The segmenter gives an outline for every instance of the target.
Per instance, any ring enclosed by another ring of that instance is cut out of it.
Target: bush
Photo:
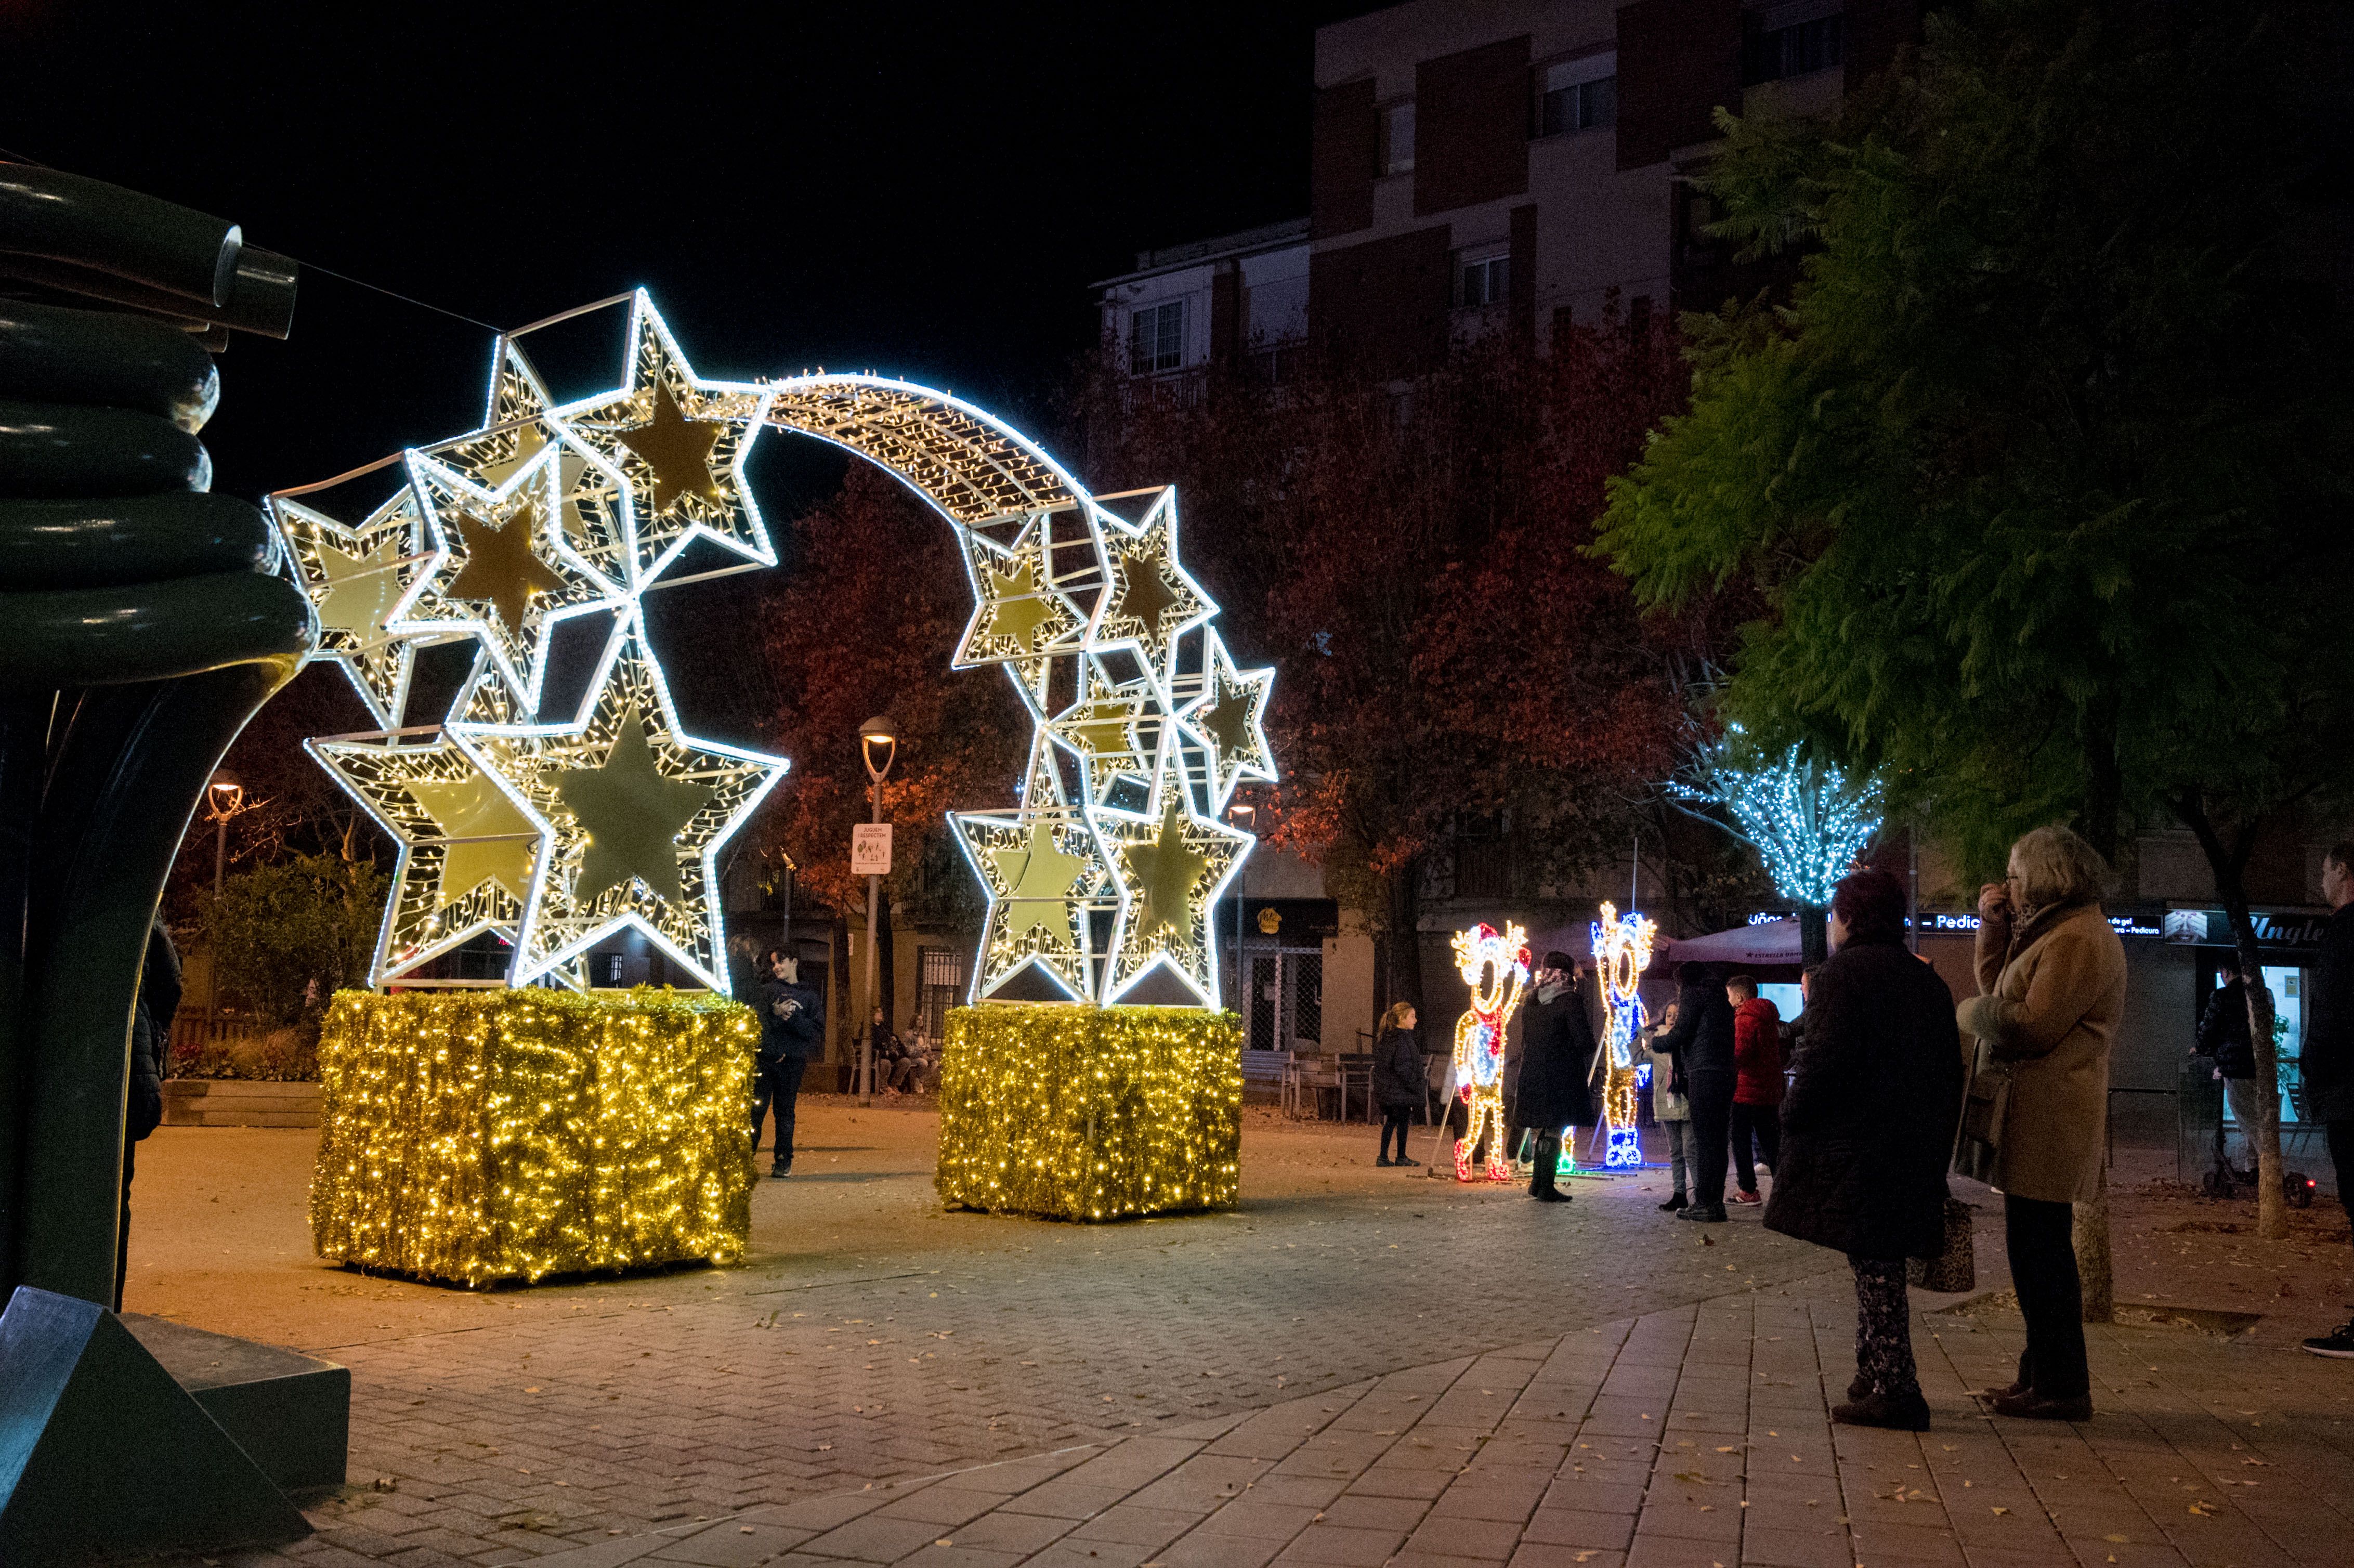
[[[318,1028],[315,1022],[308,1025],[276,1029],[264,1033],[242,1033],[177,1047],[170,1054],[166,1072],[169,1077],[281,1082],[314,1082],[318,1077]]]
[[[228,878],[217,899],[207,900],[202,923],[222,1001],[251,1016],[264,1030],[296,1029],[307,1048],[315,1045],[323,1004],[339,990],[366,987],[384,909],[387,879],[372,863],[320,854],[261,864]]]

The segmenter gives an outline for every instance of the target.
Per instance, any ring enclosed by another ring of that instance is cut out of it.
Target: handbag
[[[1940,1250],[1936,1257],[1907,1259],[1907,1276],[1910,1285],[1939,1293],[1960,1293],[1975,1287],[1973,1212],[1969,1204],[1948,1195],[1943,1202],[1944,1234]]]
[[[1983,1182],[1991,1183],[1999,1160],[2011,1084],[2008,1066],[1993,1062],[1983,1042],[1978,1045],[1971,1076],[1966,1091],[1952,1163],[1955,1173]]]

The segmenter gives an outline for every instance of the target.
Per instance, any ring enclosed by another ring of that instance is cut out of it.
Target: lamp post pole
[[[1236,937],[1235,948],[1236,1012],[1244,1020],[1244,1028],[1247,1033],[1249,1017],[1249,977],[1246,970],[1244,950],[1245,936],[1245,904],[1244,890],[1238,880],[1235,888],[1236,919]],[[1255,807],[1238,803],[1229,807],[1227,814],[1229,821],[1247,829],[1255,822]]]
[[[861,1033],[858,1102],[862,1107],[872,1104],[875,1044],[873,1012],[880,1007],[879,944],[882,875],[868,874],[864,1004],[868,1015]],[[878,717],[868,720],[860,729],[862,758],[870,778],[871,822],[880,825],[884,821],[880,788],[896,753],[894,727],[888,719]],[[882,760],[876,760],[878,747]]]

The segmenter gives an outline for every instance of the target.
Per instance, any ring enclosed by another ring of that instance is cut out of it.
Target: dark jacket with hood
[[[1428,1093],[1426,1072],[1415,1031],[1394,1026],[1383,1029],[1372,1052],[1372,1088],[1374,1100],[1385,1108],[1409,1108],[1426,1105]]]
[[[2354,1119],[2354,903],[2336,911],[2326,925],[2306,1001],[2306,1020],[2299,1060],[2308,1094],[2307,1117],[2326,1122]]]
[[[2255,1061],[2245,983],[2236,979],[2213,993],[2201,1015],[2195,1036],[2197,1054],[2212,1057],[2222,1077],[2229,1079],[2249,1079],[2255,1075]]]
[[[1566,981],[1549,1001],[1540,988],[1521,1009],[1521,1064],[1514,1120],[1521,1125],[1550,1132],[1570,1125],[1591,1126],[1597,1118],[1588,1080],[1597,1046],[1582,987]]]
[[[1655,1048],[1668,1053],[1679,1063],[1679,1076],[1718,1075],[1730,1081],[1735,1070],[1734,1012],[1723,985],[1712,978],[1703,981],[1681,983],[1678,995],[1677,1023],[1655,1044]]]
[[[771,1061],[790,1057],[811,1059],[821,1054],[824,1047],[824,1004],[822,996],[812,988],[773,978],[760,985],[758,1004],[763,1024],[759,1055]]]
[[[1851,937],[1814,978],[1807,1044],[1782,1107],[1781,1159],[1763,1221],[1767,1228],[1843,1253],[1878,1260],[1935,1255],[1942,1247],[1946,1171],[1964,1089],[1964,1071],[1951,991],[1893,935],[1878,939]]]
[[[152,927],[133,1017],[127,1120],[129,1135],[135,1140],[146,1139],[162,1120],[164,1080],[172,1027],[183,991],[179,958],[160,920]]]

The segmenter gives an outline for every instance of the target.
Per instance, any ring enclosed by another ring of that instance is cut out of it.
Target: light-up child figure
[[[1503,1146],[1505,1135],[1501,1086],[1506,1030],[1531,976],[1523,927],[1509,924],[1501,935],[1484,922],[1474,929],[1455,933],[1451,939],[1460,975],[1472,992],[1470,1008],[1458,1021],[1452,1061],[1459,1093],[1468,1108],[1468,1128],[1456,1144],[1455,1161],[1458,1181],[1471,1181],[1470,1160],[1485,1126],[1489,1139],[1486,1178],[1495,1181],[1510,1181],[1512,1172]]]
[[[1643,1164],[1634,1104],[1637,1087],[1649,1077],[1649,1064],[1638,1068],[1633,1059],[1632,1042],[1647,1019],[1638,991],[1640,980],[1651,959],[1656,927],[1652,920],[1633,912],[1621,918],[1612,903],[1601,904],[1600,919],[1592,926],[1593,948],[1608,1015],[1605,1049],[1606,1072],[1602,1107],[1606,1136],[1605,1170],[1634,1170]]]

